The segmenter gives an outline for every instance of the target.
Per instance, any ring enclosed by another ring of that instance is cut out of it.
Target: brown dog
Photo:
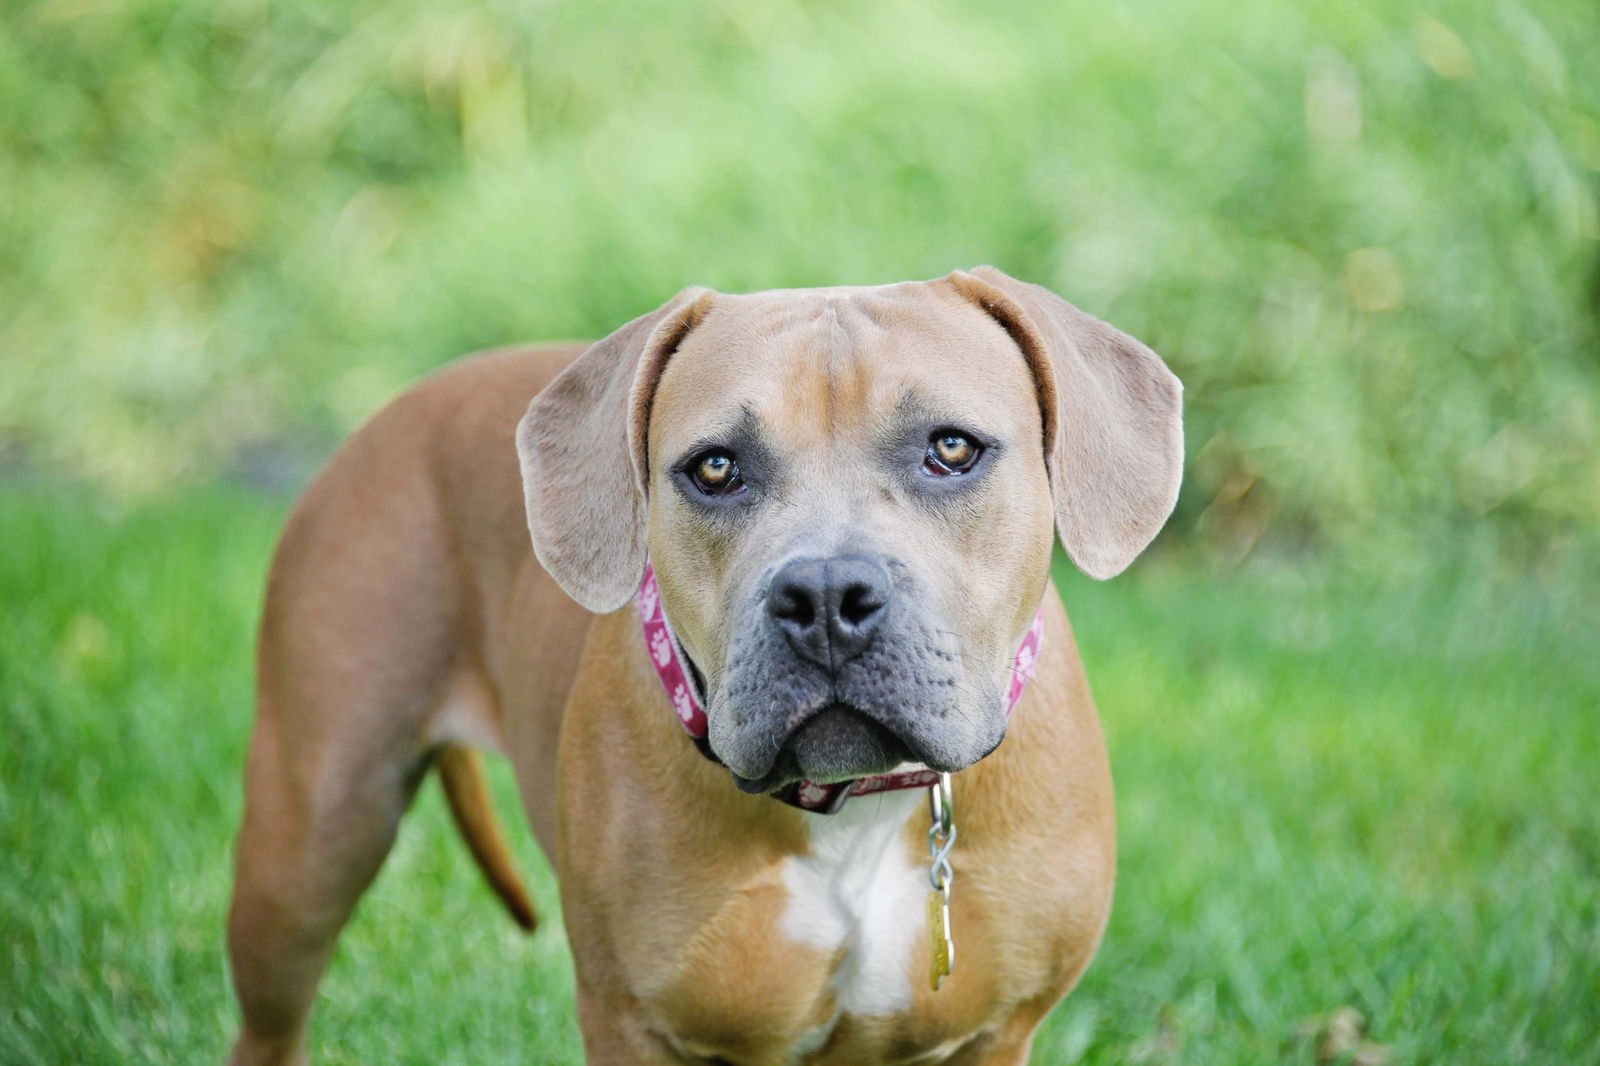
[[[471,748],[510,758],[534,832],[556,863],[576,970],[579,1018],[590,1063],[1023,1063],[1036,1026],[1088,965],[1109,911],[1114,865],[1113,801],[1100,730],[1066,618],[1048,580],[1053,526],[1076,565],[1098,579],[1121,572],[1160,529],[1176,499],[1181,467],[1181,386],[1152,351],[1037,287],[985,267],[925,283],[728,296],[694,288],[586,350],[550,348],[492,353],[450,368],[389,405],[337,454],[294,510],[273,563],[260,642],[258,706],[229,930],[233,974],[244,1017],[235,1063],[301,1062],[307,1011],[338,932],[381,863],[427,767],[439,766],[458,822],[489,878],[524,926],[534,918],[495,828]],[[959,962],[938,992],[930,988],[929,819],[922,790],[858,796],[833,815],[801,812],[762,793],[883,773],[907,761],[953,774],[957,832],[950,922]],[[631,605],[648,560],[710,725],[701,749],[682,734]],[[1012,717],[1001,704],[1015,653],[1040,604],[1044,635],[1034,675]]]

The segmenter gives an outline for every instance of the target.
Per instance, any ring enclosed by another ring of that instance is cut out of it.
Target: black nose
[[[889,602],[891,591],[888,575],[882,567],[863,558],[806,559],[789,562],[776,574],[769,590],[767,605],[770,616],[799,654],[831,670],[858,655],[868,646]]]

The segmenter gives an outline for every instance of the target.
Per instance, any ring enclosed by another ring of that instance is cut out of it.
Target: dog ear
[[[1157,355],[1142,343],[1081,311],[1042,287],[1018,281],[990,266],[954,273],[948,278],[962,294],[993,317],[1021,348],[1036,381],[1043,416],[1046,459],[1059,538],[1074,563],[1092,578],[1107,579],[1123,571],[1156,535],[1175,506],[1182,472],[1182,385]]]
[[[638,590],[646,560],[647,427],[651,403],[663,368],[685,336],[704,316],[715,294],[705,288],[689,288],[657,310],[632,321],[586,350],[533,399],[519,424],[516,439],[529,529],[538,560],[564,591],[585,608],[600,614],[620,608]]]

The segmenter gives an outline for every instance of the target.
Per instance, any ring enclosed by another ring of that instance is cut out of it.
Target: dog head
[[[517,432],[529,525],[540,562],[575,600],[598,613],[623,607],[640,584],[647,555],[654,563],[663,606],[705,686],[711,747],[746,791],[769,791],[802,777],[824,782],[878,773],[911,759],[943,772],[961,769],[992,751],[1005,733],[1002,699],[1013,654],[1047,586],[1053,526],[1073,562],[1096,579],[1116,575],[1152,540],[1175,504],[1181,470],[1181,386],[1153,351],[1042,289],[982,267],[927,283],[724,295],[693,288],[590,348],[533,401]]]

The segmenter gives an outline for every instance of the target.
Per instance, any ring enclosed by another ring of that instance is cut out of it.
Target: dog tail
[[[474,858],[494,892],[499,896],[518,925],[528,932],[535,931],[538,916],[508,850],[492,805],[478,753],[470,748],[452,745],[440,749],[436,763],[452,815]]]

